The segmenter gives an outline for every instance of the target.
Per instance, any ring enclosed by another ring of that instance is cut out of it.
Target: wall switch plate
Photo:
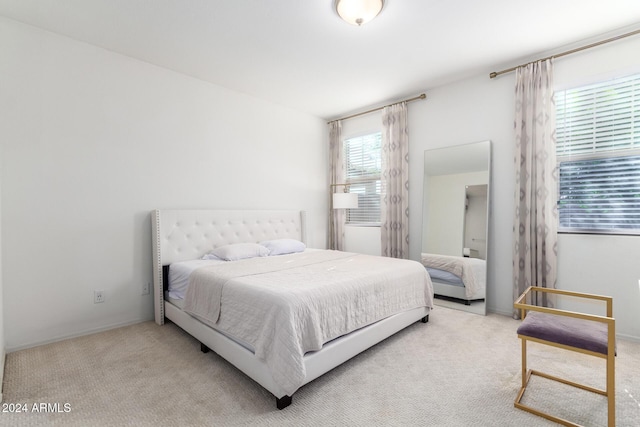
[[[103,303],[105,300],[104,296],[104,292],[101,290],[94,290],[94,303]]]
[[[146,295],[150,294],[150,290],[151,286],[150,282],[146,282],[148,283],[144,283],[142,289],[142,295]]]

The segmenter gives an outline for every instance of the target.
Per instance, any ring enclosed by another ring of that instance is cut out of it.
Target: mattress
[[[464,287],[464,283],[460,277],[448,271],[443,270],[435,268],[426,267],[427,270],[432,280],[436,280],[450,285]]]
[[[190,276],[193,271],[201,267],[209,266],[223,263],[226,261],[219,260],[197,259],[195,260],[191,260],[173,263],[170,266],[168,280],[168,297],[173,301],[179,301],[183,300],[188,286]],[[179,304],[183,305],[183,301]]]

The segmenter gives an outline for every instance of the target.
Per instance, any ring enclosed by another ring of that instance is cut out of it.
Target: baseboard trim
[[[507,312],[494,307],[491,307],[487,306],[487,313],[490,313],[502,315],[509,317],[513,317],[513,313],[511,312]]]
[[[56,342],[88,335],[128,326],[153,320],[152,316],[147,318],[142,318],[129,320],[127,321],[114,323],[98,327],[75,332],[70,334],[59,335],[50,339],[39,341],[35,341],[18,345],[18,346],[6,348],[6,354],[10,353]]]
[[[616,333],[616,337],[621,338],[628,341],[636,342],[640,342],[640,337],[633,336],[631,335]]]

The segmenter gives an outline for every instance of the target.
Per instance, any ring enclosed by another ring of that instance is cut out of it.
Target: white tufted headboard
[[[250,211],[190,210],[153,210],[152,215],[152,231],[155,321],[160,325],[164,323],[163,267],[174,262],[196,259],[215,248],[224,245],[236,243],[257,243],[265,240],[281,238],[293,238],[306,243],[305,211]]]

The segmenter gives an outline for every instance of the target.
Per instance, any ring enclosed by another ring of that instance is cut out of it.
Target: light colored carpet
[[[427,324],[416,323],[302,388],[294,394],[292,405],[281,411],[276,410],[274,397],[214,353],[202,354],[198,342],[172,324],[158,326],[149,322],[8,354],[4,378],[4,404],[26,404],[28,413],[0,413],[0,424],[15,426],[45,425],[68,426],[283,426],[372,426],[551,426],[551,422],[514,408],[513,402],[520,385],[520,344],[515,332],[519,322],[501,315],[480,316],[437,306]],[[527,402],[551,408],[553,412],[589,426],[606,426],[606,398],[534,377],[526,396]],[[619,341],[616,368],[618,426],[637,426],[640,421],[640,343]],[[562,374],[598,387],[604,385],[604,360],[532,344],[529,357],[531,367]],[[31,412],[34,403],[58,404],[59,412],[39,413]]]

